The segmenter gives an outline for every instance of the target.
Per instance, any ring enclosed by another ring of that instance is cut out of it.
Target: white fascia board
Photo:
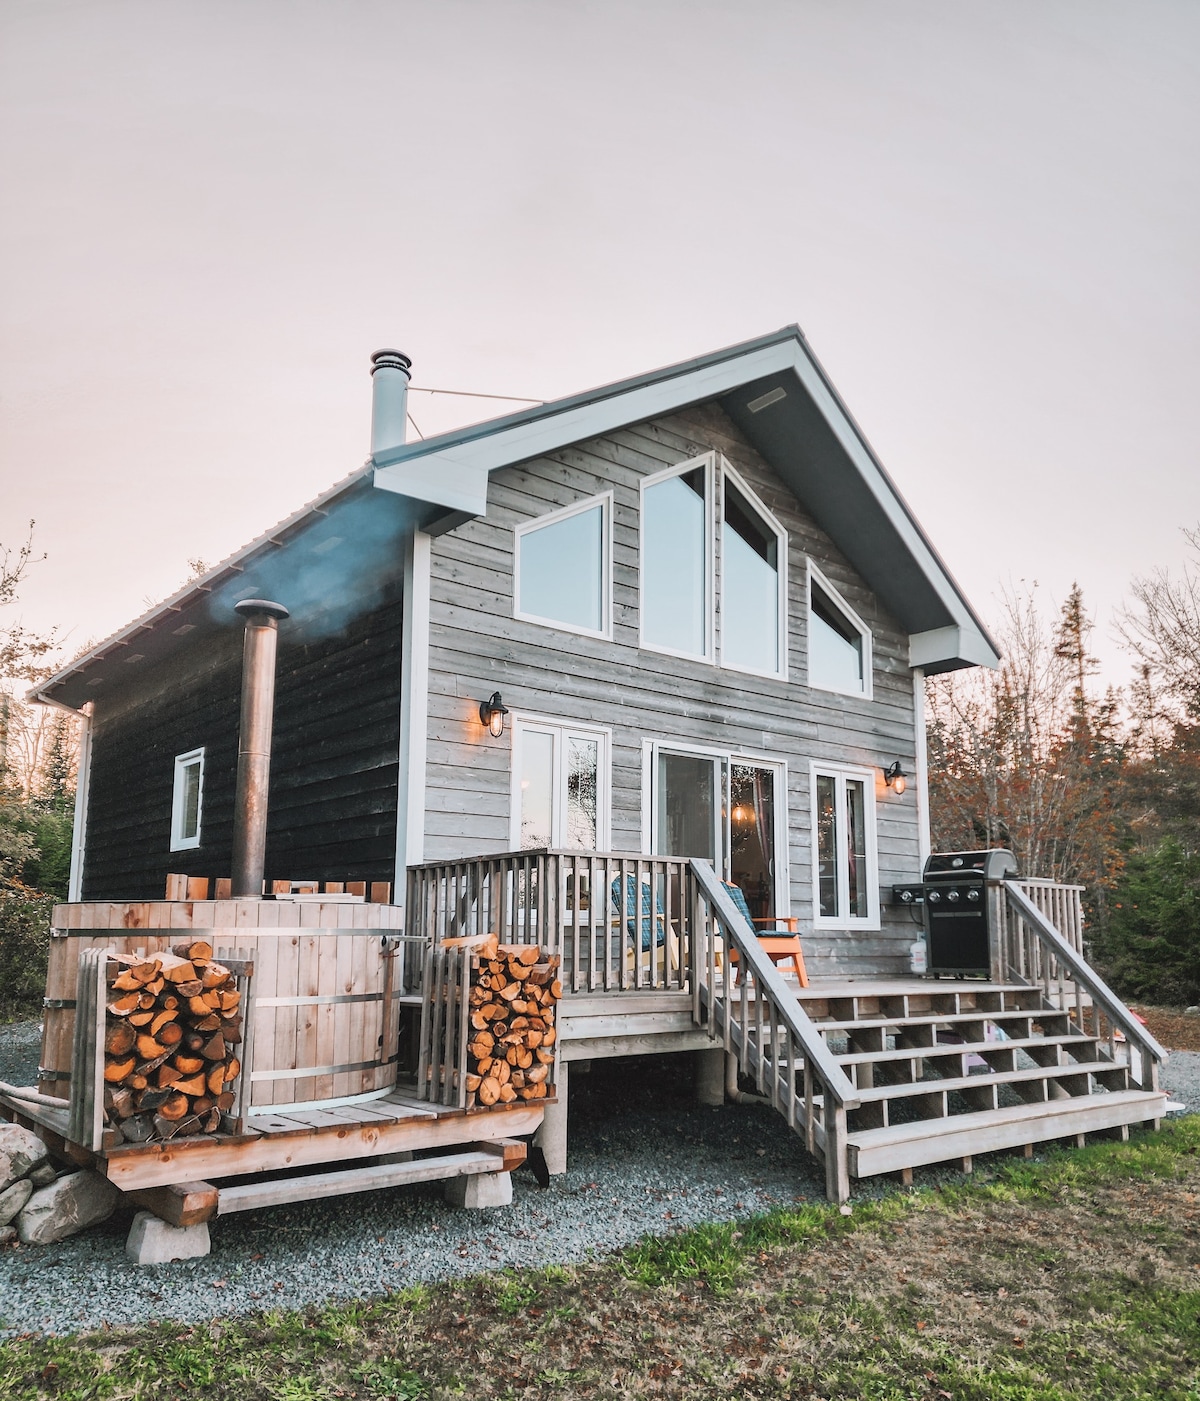
[[[853,424],[842,410],[815,365],[798,345],[788,346],[797,376],[829,424],[850,460],[951,616],[958,620],[958,628],[937,629],[923,637],[957,630],[976,639],[972,664],[998,665],[999,658],[983,638],[955,586],[921,534],[890,482],[878,467]]]
[[[377,487],[474,514],[485,513],[489,472],[563,447],[716,396],[795,364],[795,343],[789,341],[533,421],[375,470],[374,483]]]
[[[951,625],[909,636],[909,666],[925,668],[949,662],[965,665],[979,665],[994,669],[999,666],[1000,657],[975,627]]]

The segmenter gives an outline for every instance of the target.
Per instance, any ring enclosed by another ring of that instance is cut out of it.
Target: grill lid
[[[924,870],[924,878],[939,877],[943,878],[971,874],[982,876],[986,880],[999,880],[1017,877],[1018,867],[1014,854],[1009,849],[991,849],[977,852],[936,853],[929,855]]]

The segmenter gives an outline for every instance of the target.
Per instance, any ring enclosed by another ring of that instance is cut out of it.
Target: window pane
[[[709,758],[664,753],[659,756],[657,804],[658,810],[658,855],[705,858],[716,865],[715,838],[715,808],[716,760]]]
[[[845,691],[864,691],[863,638],[829,599],[814,584],[810,612],[809,647],[809,663],[810,679],[813,684]]]
[[[726,664],[775,673],[780,669],[779,644],[779,576],[778,543],[775,532],[768,530],[751,507],[730,483],[726,481],[722,543],[722,659]]]
[[[846,780],[847,827],[847,856],[849,879],[850,916],[866,918],[869,913],[867,882],[865,797],[864,782],[856,780]]]
[[[525,730],[522,735],[521,810],[521,850],[553,846],[552,834],[553,738],[551,734]]]
[[[836,917],[838,913],[837,902],[837,853],[839,846],[837,833],[836,780],[828,776],[817,776],[817,841],[819,914],[823,917]]]
[[[698,468],[684,475],[670,478],[647,489],[643,496],[643,597],[641,601],[643,637],[649,644],[702,657],[707,649],[706,614],[706,469]]]
[[[520,538],[520,586],[518,611],[589,630],[602,631],[604,624],[604,506],[598,506],[523,534]]]
[[[194,839],[199,831],[200,803],[200,784],[201,766],[198,760],[185,766],[183,772],[183,786],[182,815],[180,836],[184,839]]]
[[[570,736],[568,743],[567,794],[567,827],[564,844],[571,849],[593,851],[597,850],[597,802],[599,743],[595,741]]]
[[[775,914],[774,887],[775,858],[774,841],[774,773],[770,769],[734,764],[731,775],[731,822],[730,880],[742,889],[753,918],[769,918]]]

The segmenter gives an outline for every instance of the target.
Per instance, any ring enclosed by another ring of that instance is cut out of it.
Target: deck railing
[[[791,1128],[804,1137],[808,1150],[824,1160],[828,1198],[843,1203],[849,1196],[846,1112],[860,1107],[857,1092],[795,996],[795,989],[783,979],[706,861],[690,861],[689,884],[693,902],[691,984],[694,1020],[736,1055],[742,1072],[754,1077],[758,1090],[786,1119]],[[728,953],[736,949],[738,979]]]
[[[1099,1038],[1111,1060],[1118,1060],[1118,1042],[1122,1039],[1129,1050],[1130,1074],[1143,1090],[1159,1089],[1159,1069],[1168,1054],[1049,919],[1020,881],[1005,881],[996,904],[1002,977],[1040,988],[1046,1006],[1067,1014],[1079,1032]]]
[[[684,989],[691,956],[687,887],[689,864],[685,859],[541,849],[427,863],[409,868],[406,907],[406,933],[436,944],[448,937],[497,933],[502,942],[540,944],[561,955],[563,985],[570,993]]]
[[[1084,956],[1084,920],[1082,897],[1085,887],[1081,885],[1059,883],[1051,879],[1028,878],[1014,881],[1079,956]]]

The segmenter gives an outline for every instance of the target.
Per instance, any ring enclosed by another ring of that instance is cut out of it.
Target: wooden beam
[[[174,1226],[184,1227],[202,1223],[214,1216],[218,1209],[218,1188],[209,1182],[184,1182],[137,1190],[127,1194],[132,1201]]]

